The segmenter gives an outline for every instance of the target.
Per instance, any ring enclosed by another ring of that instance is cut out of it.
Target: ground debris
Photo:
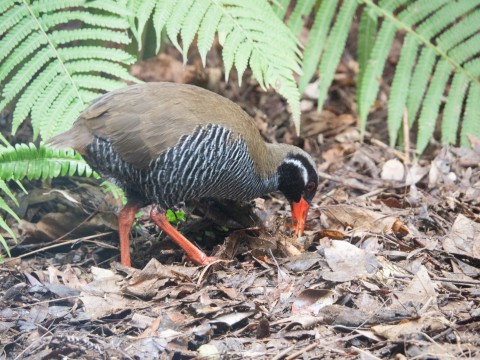
[[[109,359],[191,359],[205,357],[227,359],[282,359],[475,358],[480,356],[480,147],[476,141],[472,149],[437,148],[413,164],[408,153],[389,148],[381,139],[382,128],[372,135],[367,132],[362,142],[353,109],[353,87],[335,91],[320,114],[316,112],[316,86],[311,86],[303,101],[302,138],[296,137],[285,102],[277,93],[260,91],[258,83],[247,75],[240,88],[235,74],[228,83],[221,82],[218,53],[214,51],[207,58],[212,70],[199,72],[196,60],[185,68],[171,48],[166,55],[136,65],[133,71],[141,78],[201,83],[238,102],[253,117],[265,140],[298,144],[317,158],[320,177],[319,191],[313,201],[304,236],[292,241],[289,204],[276,193],[234,209],[231,203],[204,202],[199,208],[187,209],[188,222],[178,225],[185,234],[221,260],[203,268],[186,265],[182,252],[140,214],[135,227],[132,252],[137,269],[126,268],[114,262],[118,256],[113,207],[105,206],[105,195],[93,184],[75,179],[51,189],[47,183],[21,200],[21,214],[26,220],[19,229],[11,224],[21,242],[15,246],[6,233],[14,257],[0,264],[0,353],[8,359],[54,359],[58,358]],[[353,83],[344,67],[338,67],[346,84]],[[226,214],[239,214],[246,208],[245,216],[232,219]]]

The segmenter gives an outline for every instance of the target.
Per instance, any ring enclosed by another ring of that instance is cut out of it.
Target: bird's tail
[[[52,148],[70,148],[74,149],[83,155],[87,146],[92,143],[93,138],[92,134],[83,126],[78,126],[76,122],[71,129],[65,132],[55,136],[51,138],[46,141],[46,146]]]

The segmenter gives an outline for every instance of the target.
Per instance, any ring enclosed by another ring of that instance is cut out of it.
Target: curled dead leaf
[[[292,306],[292,314],[310,314],[317,315],[320,309],[325,306],[330,305],[334,303],[334,294],[331,290],[325,289],[305,289],[297,296]]]

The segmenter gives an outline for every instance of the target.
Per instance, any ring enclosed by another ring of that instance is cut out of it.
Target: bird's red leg
[[[192,262],[198,265],[206,265],[214,261],[215,259],[208,256],[194,245],[180,233],[179,234],[178,230],[169,223],[164,212],[160,212],[159,208],[157,206],[153,206],[150,215],[151,219],[155,222],[157,226],[173,239],[185,252]]]
[[[127,204],[120,212],[118,216],[119,222],[120,251],[121,257],[121,264],[126,266],[131,267],[130,248],[130,232],[134,221],[137,208],[137,204]]]

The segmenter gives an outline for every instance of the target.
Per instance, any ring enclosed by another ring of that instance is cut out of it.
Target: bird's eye
[[[310,181],[307,185],[306,187],[307,191],[313,191],[315,188],[315,183],[312,181]]]

